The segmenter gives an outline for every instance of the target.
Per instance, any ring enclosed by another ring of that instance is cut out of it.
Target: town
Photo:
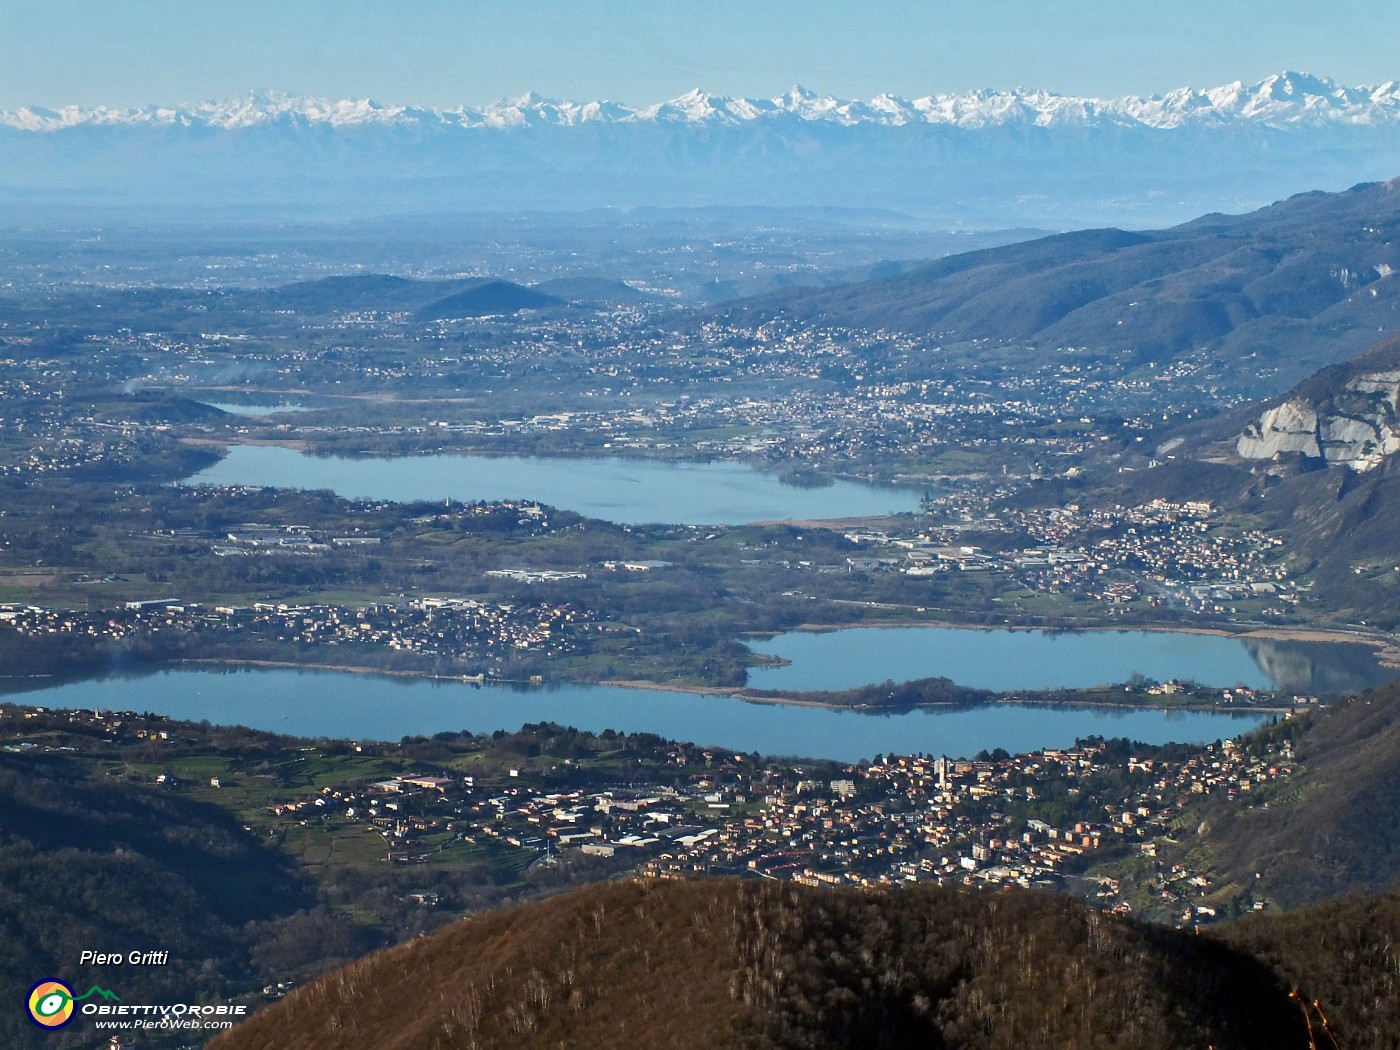
[[[620,307],[545,317],[462,319],[427,324],[402,315],[367,319],[354,312],[325,323],[276,322],[312,342],[307,348],[253,343],[237,327],[264,322],[256,313],[233,322],[229,331],[167,334],[102,331],[63,351],[0,358],[0,389],[11,393],[22,441],[0,460],[0,475],[28,477],[78,469],[112,470],[135,461],[151,437],[304,442],[323,450],[546,452],[560,447],[668,457],[732,458],[777,467],[793,464],[890,480],[958,482],[979,487],[1060,474],[1109,449],[1132,448],[1164,420],[1189,418],[1236,403],[1244,397],[1194,356],[1157,370],[1153,362],[1124,375],[1084,350],[1042,356],[1024,348],[943,344],[902,334],[770,323],[754,328],[672,317],[654,307]],[[256,397],[270,406],[261,413],[241,413],[236,402],[221,409],[176,409],[73,398],[69,390],[116,379],[132,390],[159,390],[203,400]],[[41,331],[14,320],[0,325],[9,342],[24,346]],[[555,392],[558,406],[542,410],[530,386],[544,382]],[[232,390],[218,381],[233,366],[257,381]],[[395,400],[433,399],[431,419]]]
[[[357,653],[367,650],[449,661],[452,667],[490,668],[493,678],[512,655],[528,652],[547,657],[559,657],[577,648],[572,636],[585,628],[574,610],[564,605],[538,604],[521,607],[475,601],[424,598],[397,607],[376,605],[352,609],[329,606],[256,603],[251,606],[219,606],[209,609],[172,598],[128,602],[119,610],[96,613],[47,609],[31,606],[0,606],[0,624],[8,625],[19,638],[75,636],[110,643],[157,640],[161,632],[178,638],[182,652],[217,659],[223,644],[256,643],[267,657],[288,646],[287,656],[306,649],[337,650],[340,659],[355,662]]]
[[[1120,740],[1083,740],[1075,747],[964,758],[883,755],[857,765],[772,759],[642,735],[588,734],[552,725],[525,726],[518,734],[443,734],[434,745],[446,761],[413,760],[414,745],[357,741],[338,751],[355,774],[337,780],[325,746],[281,747],[286,770],[321,768],[301,791],[268,778],[268,762],[240,758],[237,749],[211,752],[198,727],[133,712],[52,711],[30,706],[0,707],[0,729],[6,752],[104,760],[115,746],[141,744],[140,758],[120,766],[124,778],[235,808],[250,835],[290,847],[313,833],[332,836],[350,863],[435,870],[470,863],[495,865],[509,882],[533,873],[532,885],[551,885],[550,869],[567,879],[630,872],[649,879],[723,874],[825,885],[898,885],[917,883],[1038,887],[1081,895],[1106,908],[1194,925],[1271,905],[1240,886],[1221,886],[1207,867],[1195,868],[1177,845],[1205,798],[1238,808],[1264,804],[1285,794],[1296,767],[1291,724],[1315,708],[1315,703],[1244,739],[1153,748]],[[451,908],[443,893],[423,890],[413,899],[422,906]]]

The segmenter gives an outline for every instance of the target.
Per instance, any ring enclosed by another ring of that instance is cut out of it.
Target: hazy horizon
[[[846,98],[867,98],[885,91],[904,96],[1029,87],[1085,97],[1149,96],[1182,87],[1256,81],[1281,70],[1304,70],[1350,85],[1383,83],[1398,76],[1390,41],[1400,29],[1400,10],[1345,0],[1320,9],[1299,0],[1221,5],[1192,0],[1160,8],[1114,8],[1089,0],[1070,0],[1051,6],[1012,0],[991,4],[952,0],[933,6],[904,0],[858,8],[827,0],[746,5],[727,0],[701,5],[634,5],[621,0],[599,0],[565,5],[538,0],[488,0],[467,5],[425,0],[406,9],[355,0],[329,5],[284,5],[265,0],[194,7],[169,0],[139,0],[118,6],[83,0],[58,1],[0,12],[0,109],[104,105],[116,108],[237,97],[262,87],[298,94],[442,107],[481,105],[534,90],[547,97],[612,100],[635,105],[674,98],[695,87],[723,96],[772,97],[799,83]]]

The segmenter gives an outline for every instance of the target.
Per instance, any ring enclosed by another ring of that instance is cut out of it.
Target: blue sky
[[[25,105],[178,103],[234,96],[255,88],[436,106],[482,103],[532,89],[551,97],[608,98],[634,103],[661,101],[696,86],[718,94],[775,95],[796,84],[847,97],[868,97],[885,89],[910,97],[940,91],[1026,86],[1089,95],[1149,94],[1184,85],[1204,87],[1293,68],[1324,75],[1352,85],[1400,78],[1400,5],[1372,0],[1181,0],[1135,4],[1104,0],[686,0],[145,0],[0,0],[0,109]]]

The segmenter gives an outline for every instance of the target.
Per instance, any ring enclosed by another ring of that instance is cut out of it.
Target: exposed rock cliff
[[[1238,455],[1247,460],[1278,460],[1299,455],[1320,465],[1342,465],[1359,472],[1372,471],[1400,449],[1400,342],[1388,342],[1347,364],[1328,369],[1301,385],[1283,400],[1268,407],[1238,436],[1235,447]]]

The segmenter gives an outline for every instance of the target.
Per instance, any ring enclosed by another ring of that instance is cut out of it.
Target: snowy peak
[[[630,116],[633,121],[643,120],[664,123],[738,123],[750,117],[735,115],[728,110],[734,99],[712,96],[696,88],[676,98],[648,107],[634,111]]]
[[[187,122],[228,129],[253,126],[283,120],[291,123],[324,124],[339,126],[396,123],[408,112],[404,107],[385,107],[372,100],[329,100],[310,97],[291,96],[275,91],[257,91],[239,99],[201,104],[189,112]],[[173,114],[181,111],[167,110]]]
[[[1388,124],[1400,121],[1400,82],[1345,88],[1324,77],[1287,70],[1249,86],[1239,82],[1206,89],[1183,87],[1162,95],[1101,100],[1030,89],[928,95],[912,100],[885,93],[866,101],[842,99],[797,86],[774,98],[733,98],[692,90],[676,98],[644,107],[603,100],[583,102],[547,99],[533,93],[483,106],[442,110],[381,104],[369,99],[327,99],[256,90],[243,97],[182,107],[150,106],[136,109],[27,107],[0,114],[0,125],[28,132],[54,132],[86,125],[181,126],[233,130],[273,124],[347,127],[411,125],[501,129],[596,124],[740,125],[781,120],[842,126],[945,125],[971,129],[1015,125],[1054,127],[1134,126],[1158,129],[1243,123],[1281,128]]]
[[[402,107],[385,107],[372,100],[335,100],[294,96],[262,89],[234,99],[206,102],[187,107],[150,106],[137,109],[119,110],[102,107],[92,109],[70,106],[55,110],[36,107],[26,107],[14,112],[0,113],[0,124],[32,131],[54,131],[81,125],[157,125],[202,126],[229,130],[276,122],[319,124],[338,126],[399,123],[415,111]]]

